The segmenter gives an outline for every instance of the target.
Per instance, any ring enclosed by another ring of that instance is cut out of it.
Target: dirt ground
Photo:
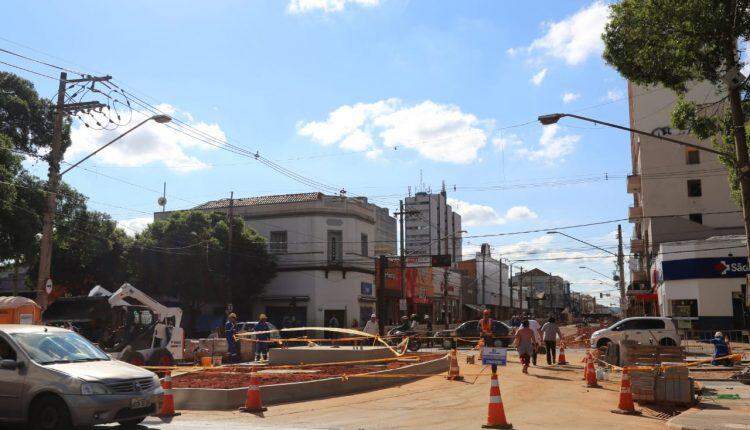
[[[236,365],[211,368],[197,372],[179,375],[173,378],[173,388],[233,388],[246,387],[250,385],[250,373],[257,369],[258,384],[264,385],[315,380],[346,375],[353,375],[398,368],[415,363],[440,358],[446,354],[441,354],[427,354],[409,355],[404,357],[407,361],[396,361],[379,364],[361,364],[314,366],[309,365],[298,368],[302,372],[296,372],[288,366],[261,366],[255,367]],[[277,370],[284,373],[275,373]]]
[[[461,371],[465,377],[464,382],[448,381],[441,375],[378,391],[334,398],[272,406],[262,415],[243,414],[235,412],[185,412],[170,425],[200,426],[204,422],[212,428],[260,428],[413,429],[463,429],[478,428],[486,422],[489,393],[489,370],[478,364],[467,366],[465,356],[476,352],[460,351],[459,356]],[[609,411],[617,407],[619,395],[619,382],[603,382],[601,389],[588,389],[582,379],[581,350],[567,350],[567,359],[575,365],[549,367],[545,366],[531,367],[529,375],[523,375],[515,352],[510,353],[508,366],[500,368],[499,373],[501,392],[507,419],[518,429],[608,429],[663,429],[670,411],[656,411],[645,408],[642,416],[626,416],[614,414]],[[540,357],[540,365],[545,358]]]

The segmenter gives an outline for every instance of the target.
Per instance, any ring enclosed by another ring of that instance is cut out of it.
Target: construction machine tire
[[[122,354],[119,360],[138,366],[143,366],[147,363],[144,357],[140,352],[136,351],[129,346],[124,349]]]
[[[155,350],[151,355],[148,360],[148,364],[154,366],[170,366],[174,365],[174,359],[170,351],[164,348],[160,348]]]

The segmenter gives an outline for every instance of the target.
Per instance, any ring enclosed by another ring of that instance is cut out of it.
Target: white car
[[[669,346],[675,346],[680,345],[680,338],[675,325],[671,318],[663,317],[631,317],[619,321],[609,327],[594,332],[591,337],[591,348],[599,348],[605,346],[611,342],[618,342],[625,339],[633,340],[641,344],[655,344]]]

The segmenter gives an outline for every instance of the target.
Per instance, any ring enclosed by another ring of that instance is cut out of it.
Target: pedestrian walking
[[[544,342],[546,350],[546,356],[547,364],[550,365],[555,364],[556,360],[556,338],[559,336],[562,341],[563,336],[558,326],[557,326],[555,318],[550,318],[541,328],[542,339]]]
[[[533,331],[530,328],[530,320],[525,320],[521,323],[521,327],[515,332],[514,342],[521,360],[523,367],[522,372],[528,375],[528,368],[530,363],[530,359],[537,346],[536,342],[536,338]]]
[[[268,361],[268,353],[270,337],[270,326],[267,321],[267,316],[264,314],[259,314],[259,321],[253,326],[253,332],[258,332],[255,336],[256,344],[255,361]]]
[[[380,331],[379,330],[379,324],[377,319],[376,314],[372,313],[369,319],[366,323],[362,331],[373,336],[379,336]],[[377,340],[373,339],[372,344],[374,345]]]
[[[328,322],[328,327],[333,328],[339,328],[339,322],[335,315],[332,315]],[[338,337],[338,333],[334,331],[329,331],[329,337],[332,341],[332,347],[337,347],[335,339]]]
[[[542,340],[539,331],[542,328],[538,321],[530,317],[527,320],[529,324],[530,329],[534,335],[535,346],[531,354],[531,363],[535,366],[537,366],[537,354]]]

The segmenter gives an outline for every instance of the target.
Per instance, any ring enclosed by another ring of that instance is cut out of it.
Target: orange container
[[[201,357],[201,366],[206,367],[211,367],[212,365],[212,357],[208,356],[203,356],[205,357]]]
[[[32,300],[24,297],[16,296],[0,297],[0,324],[41,324],[41,308]]]

